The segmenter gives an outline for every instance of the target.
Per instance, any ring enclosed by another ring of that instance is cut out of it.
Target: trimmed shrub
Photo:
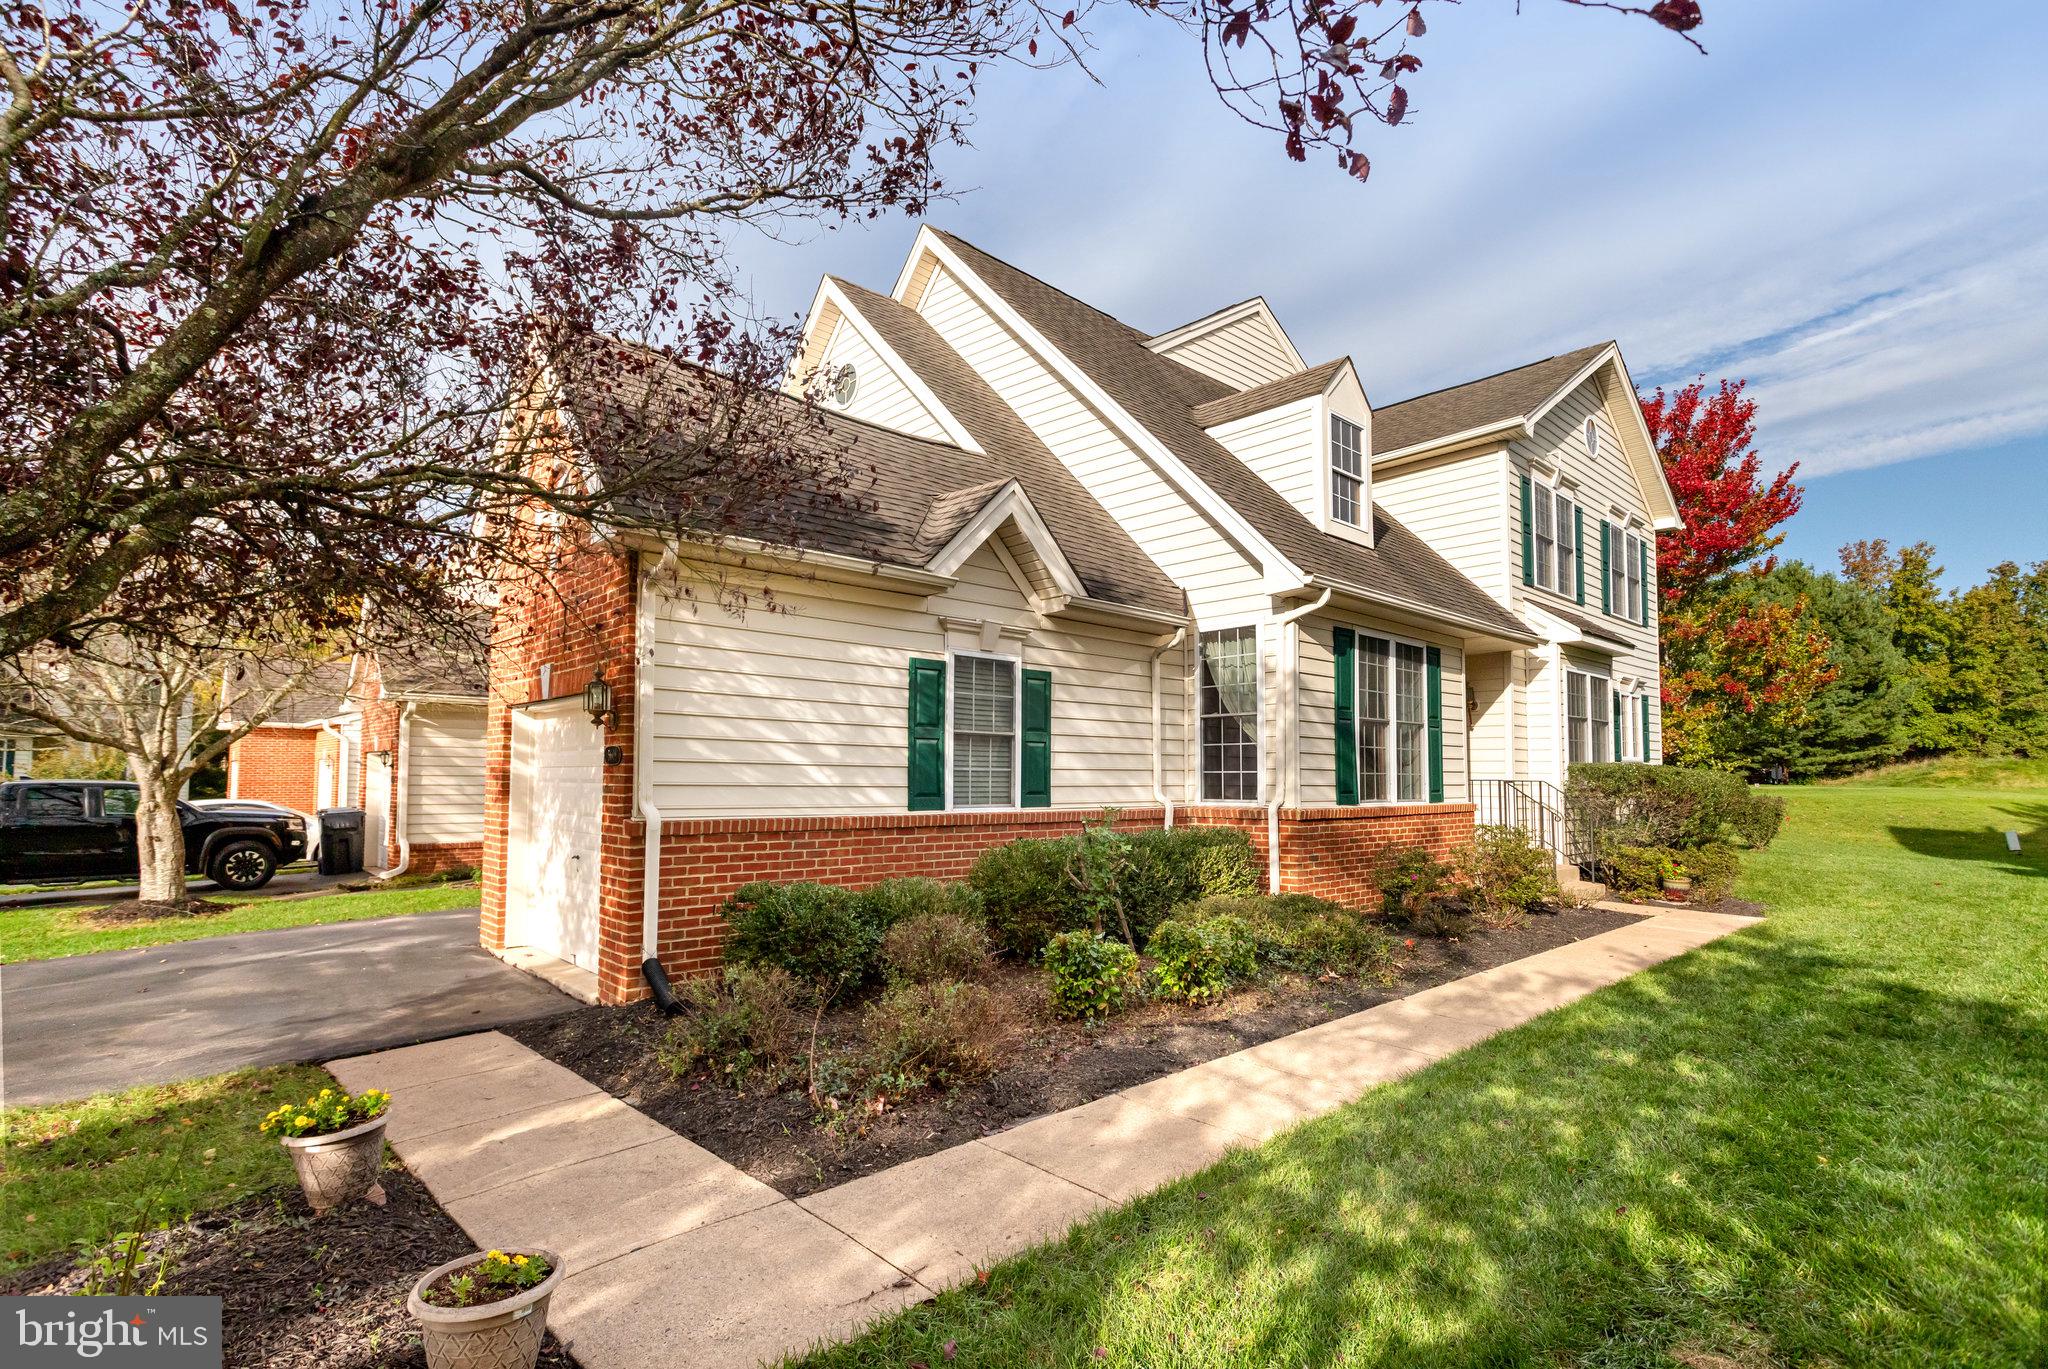
[[[991,848],[977,857],[967,881],[980,897],[991,936],[999,949],[1021,959],[1037,955],[1053,937],[1078,925],[1078,907],[1066,873],[1076,845],[1071,839],[1022,839]]]
[[[969,1082],[991,1075],[1003,1059],[1008,1022],[1001,1000],[983,985],[955,982],[896,984],[863,1011],[863,1026],[869,1042],[874,1070],[898,1089]]]
[[[1381,894],[1381,914],[1387,918],[1404,921],[1431,922],[1438,917],[1440,904],[1453,895],[1453,869],[1418,846],[1382,854],[1374,866],[1373,879]]]
[[[1678,854],[1681,872],[1690,876],[1694,880],[1693,898],[1696,902],[1714,903],[1730,896],[1739,870],[1739,858],[1733,848],[1725,844],[1715,843]]]
[[[1523,829],[1507,826],[1482,826],[1476,829],[1472,841],[1457,852],[1453,863],[1474,917],[1483,925],[1491,927],[1513,926],[1539,907],[1559,901],[1554,854],[1546,848],[1536,844]]]
[[[1753,788],[1738,776],[1704,769],[1635,763],[1582,763],[1571,766],[1565,800],[1574,820],[1616,845],[1689,849],[1734,839],[1759,850],[1774,840],[1783,818],[1782,799]]]
[[[1393,941],[1384,931],[1353,910],[1342,910],[1332,913],[1322,913],[1308,919],[1291,934],[1291,948],[1296,968],[1312,973],[1352,973],[1383,980],[1391,979],[1394,964]]]
[[[1380,973],[1392,965],[1392,943],[1365,912],[1300,892],[1268,896],[1213,896],[1177,910],[1174,920],[1193,924],[1224,917],[1241,923],[1248,929],[1259,964],[1306,973]]]
[[[883,933],[908,918],[931,915],[951,915],[979,924],[983,918],[983,905],[979,892],[966,883],[947,882],[925,877],[907,877],[887,880],[860,891],[858,897],[862,918]]]
[[[955,912],[932,911],[913,914],[892,925],[882,938],[880,955],[884,971],[892,981],[915,983],[978,979],[987,973],[991,950],[989,939],[980,922]]]
[[[1617,894],[1631,899],[1653,896],[1660,892],[1663,878],[1680,872],[1678,854],[1669,848],[1656,846],[1615,845],[1608,848],[1601,865],[1605,880]]]
[[[1253,930],[1242,918],[1223,914],[1196,922],[1171,919],[1159,923],[1148,942],[1147,951],[1155,960],[1151,978],[1158,996],[1197,1004],[1224,995],[1233,986],[1256,975],[1258,962]]]
[[[656,1058],[678,1078],[701,1069],[710,1069],[738,1089],[757,1077],[769,1089],[778,1087],[795,1076],[807,1029],[806,988],[781,966],[729,966],[721,979],[699,978],[682,984],[679,995],[690,1011],[672,1026]]]
[[[779,883],[762,881],[741,886],[720,908],[731,929],[724,951],[728,964],[776,966],[825,993],[864,982],[874,971],[882,929],[870,919],[861,895],[852,890],[809,882]]]
[[[1067,931],[1051,937],[1044,947],[1044,962],[1051,979],[1051,1006],[1058,1017],[1092,1019],[1106,1017],[1122,1008],[1137,977],[1138,955],[1128,946],[1091,931]]]

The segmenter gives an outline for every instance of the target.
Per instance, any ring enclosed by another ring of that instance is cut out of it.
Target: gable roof
[[[905,434],[828,409],[805,409],[800,400],[771,390],[757,396],[790,420],[788,439],[848,478],[850,498],[799,489],[763,514],[799,549],[838,554],[899,566],[923,568],[1012,481],[1017,483],[1092,600],[1179,618],[1185,606],[1180,592],[1037,439],[1018,440],[1008,425],[1023,426],[976,376],[982,395],[958,377],[937,376],[947,383],[940,401],[972,431],[983,452]],[[633,343],[608,340],[580,349],[562,363],[562,403],[574,417],[591,452],[640,451],[693,441],[674,418],[710,382],[695,368]],[[836,282],[897,353],[922,346],[914,332],[867,303],[878,299],[907,314],[895,301]],[[673,516],[641,496],[632,496],[633,510],[645,517]],[[937,368],[918,367],[927,385],[933,384]],[[628,352],[635,364],[616,364]]]
[[[1448,387],[1373,409],[1373,443],[1375,456],[1417,447],[1461,434],[1521,420],[1545,405],[1559,390],[1614,344],[1602,342],[1455,386]]]
[[[1529,629],[1418,538],[1374,506],[1374,545],[1364,546],[1318,529],[1296,507],[1205,431],[1193,411],[1240,392],[1150,350],[1146,334],[943,231],[927,228],[983,282],[1063,354],[1283,556],[1308,575],[1399,601],[1428,614],[1454,616],[1477,626],[1527,640]]]
[[[483,700],[487,693],[488,669],[487,651],[491,624],[490,614],[481,611],[470,615],[461,627],[436,632],[431,638],[421,634],[374,650],[381,691],[387,699],[426,696]]]
[[[1349,358],[1339,358],[1256,387],[1198,405],[1191,411],[1195,421],[1204,428],[1214,428],[1261,412],[1322,394],[1334,379],[1349,363]]]
[[[352,680],[352,660],[346,657],[317,664],[280,699],[264,725],[284,727],[313,725],[338,715]],[[230,674],[226,684],[230,700],[222,715],[229,720],[235,718],[234,699],[265,695],[289,678],[278,666],[259,661],[248,661],[239,679]]]

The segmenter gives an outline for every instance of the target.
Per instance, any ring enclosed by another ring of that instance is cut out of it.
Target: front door
[[[576,700],[563,700],[513,712],[506,898],[506,944],[531,946],[582,967],[596,970],[598,955],[598,904],[602,787],[602,733]]]

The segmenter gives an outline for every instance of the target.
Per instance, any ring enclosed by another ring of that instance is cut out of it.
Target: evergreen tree
[[[1947,605],[1948,649],[1940,704],[1951,748],[1981,754],[2048,755],[2048,627],[2041,614],[2048,563],[2037,563],[2024,577],[2016,563],[2006,562],[1993,568],[1988,581],[1962,594]]]
[[[1912,725],[1925,707],[1922,683],[1893,639],[1892,622],[1880,594],[1853,575],[1846,579],[1815,571],[1800,561],[1778,566],[1759,579],[1759,591],[1766,597],[1787,605],[1806,604],[1816,631],[1828,639],[1827,659],[1835,675],[1810,700],[1801,726],[1755,728],[1746,749],[1759,766],[1783,764],[1796,780],[1853,772],[1897,760],[1909,750]]]

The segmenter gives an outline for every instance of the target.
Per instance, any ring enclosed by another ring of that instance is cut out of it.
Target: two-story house
[[[485,805],[484,941],[582,965],[607,1001],[636,996],[644,956],[682,974],[716,963],[719,900],[750,878],[806,878],[858,884],[900,874],[960,875],[991,844],[1072,830],[1109,808],[1125,826],[1195,823],[1240,826],[1258,849],[1271,886],[1368,903],[1376,858],[1396,846],[1454,847],[1507,780],[1558,782],[1569,759],[1657,753],[1653,536],[1675,516],[1616,348],[1601,346],[1375,411],[1349,359],[1309,365],[1258,298],[1158,333],[1137,329],[950,235],[926,227],[886,294],[827,277],[814,298],[793,383],[823,388],[827,431],[866,471],[858,507],[820,509],[795,537],[662,540],[643,535],[564,546],[547,593],[506,585],[493,634]],[[513,420],[577,445],[584,466],[652,439],[649,394],[698,384],[689,369],[621,343],[557,364]],[[709,566],[775,606],[734,614],[687,590],[689,569]]]

